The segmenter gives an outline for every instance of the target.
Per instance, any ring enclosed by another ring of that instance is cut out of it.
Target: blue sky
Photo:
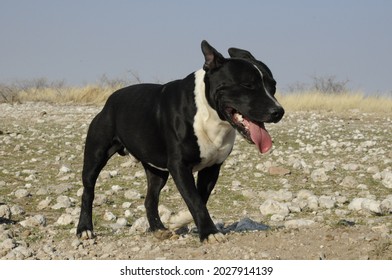
[[[247,49],[270,67],[278,83],[278,89],[284,91],[296,83],[311,83],[313,76],[336,76],[337,80],[349,80],[348,87],[368,93],[387,93],[392,96],[392,1],[386,0],[363,1],[359,0],[299,1],[230,0],[224,1],[201,0],[185,1],[154,1],[150,0],[136,1],[114,0],[110,1],[88,0],[0,0],[0,82],[4,83],[44,77],[51,81],[63,80],[70,85],[81,85],[97,82],[103,74],[111,78],[129,78],[132,72],[138,74],[144,82],[164,82],[181,78],[203,66],[203,57],[200,48],[200,41],[205,39],[226,57],[229,46]]]

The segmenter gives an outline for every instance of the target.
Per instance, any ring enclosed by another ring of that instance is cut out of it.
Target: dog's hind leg
[[[160,239],[165,239],[169,237],[169,233],[163,224],[160,218],[158,208],[159,200],[159,196],[162,189],[165,186],[170,172],[166,171],[159,170],[147,164],[143,163],[147,178],[147,183],[148,185],[147,190],[147,194],[145,200],[145,205],[147,216],[151,231],[154,232],[154,236]]]
[[[100,119],[100,115],[97,116],[90,125],[86,140],[84,155],[84,162],[82,174],[82,179],[84,188],[82,196],[82,201],[79,222],[77,228],[77,235],[80,237],[89,239],[94,237],[93,233],[92,212],[92,208],[94,197],[95,184],[100,172],[112,155],[124,149],[119,141],[114,139],[112,132],[112,129],[104,125],[105,123]]]

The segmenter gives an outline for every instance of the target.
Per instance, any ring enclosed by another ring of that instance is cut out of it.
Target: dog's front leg
[[[221,237],[217,235],[219,232],[213,222],[210,216],[206,206],[200,194],[196,188],[195,181],[193,176],[192,169],[183,164],[179,163],[174,163],[169,168],[170,172],[179,191],[185,201],[190,212],[194,220],[199,232],[199,236],[201,241],[213,239],[220,241]],[[211,234],[213,236],[210,238]],[[214,238],[215,234],[217,236]]]

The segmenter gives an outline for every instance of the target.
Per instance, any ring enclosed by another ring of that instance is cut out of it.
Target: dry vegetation
[[[67,87],[61,84],[51,84],[37,80],[22,86],[18,85],[7,86],[0,84],[0,102],[14,103],[33,102],[48,102],[54,104],[103,105],[109,95],[119,88],[126,86],[125,81],[110,81],[106,80],[94,85],[89,85],[81,87]],[[278,99],[287,111],[323,111],[346,112],[352,110],[358,110],[362,112],[367,112],[388,113],[392,112],[392,98],[385,96],[365,96],[363,93],[347,91],[343,92],[328,92],[312,89],[304,89],[304,90],[292,92],[288,94],[277,94]]]

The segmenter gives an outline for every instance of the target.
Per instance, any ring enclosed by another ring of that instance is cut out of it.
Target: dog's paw
[[[86,231],[82,231],[79,235],[78,233],[79,238],[84,239],[82,240],[94,239],[95,237],[94,233],[93,232],[89,230],[84,230]]]
[[[202,242],[205,244],[212,244],[223,243],[227,241],[227,240],[226,236],[221,233],[214,233],[216,234],[211,234]]]
[[[183,227],[187,225],[193,221],[193,217],[192,216],[188,210],[182,210],[177,214],[170,217],[167,224],[168,224],[168,228],[171,230],[176,230]]]
[[[154,237],[158,239],[159,240],[164,240],[172,238],[173,235],[171,231],[167,230],[158,230],[153,232]]]

